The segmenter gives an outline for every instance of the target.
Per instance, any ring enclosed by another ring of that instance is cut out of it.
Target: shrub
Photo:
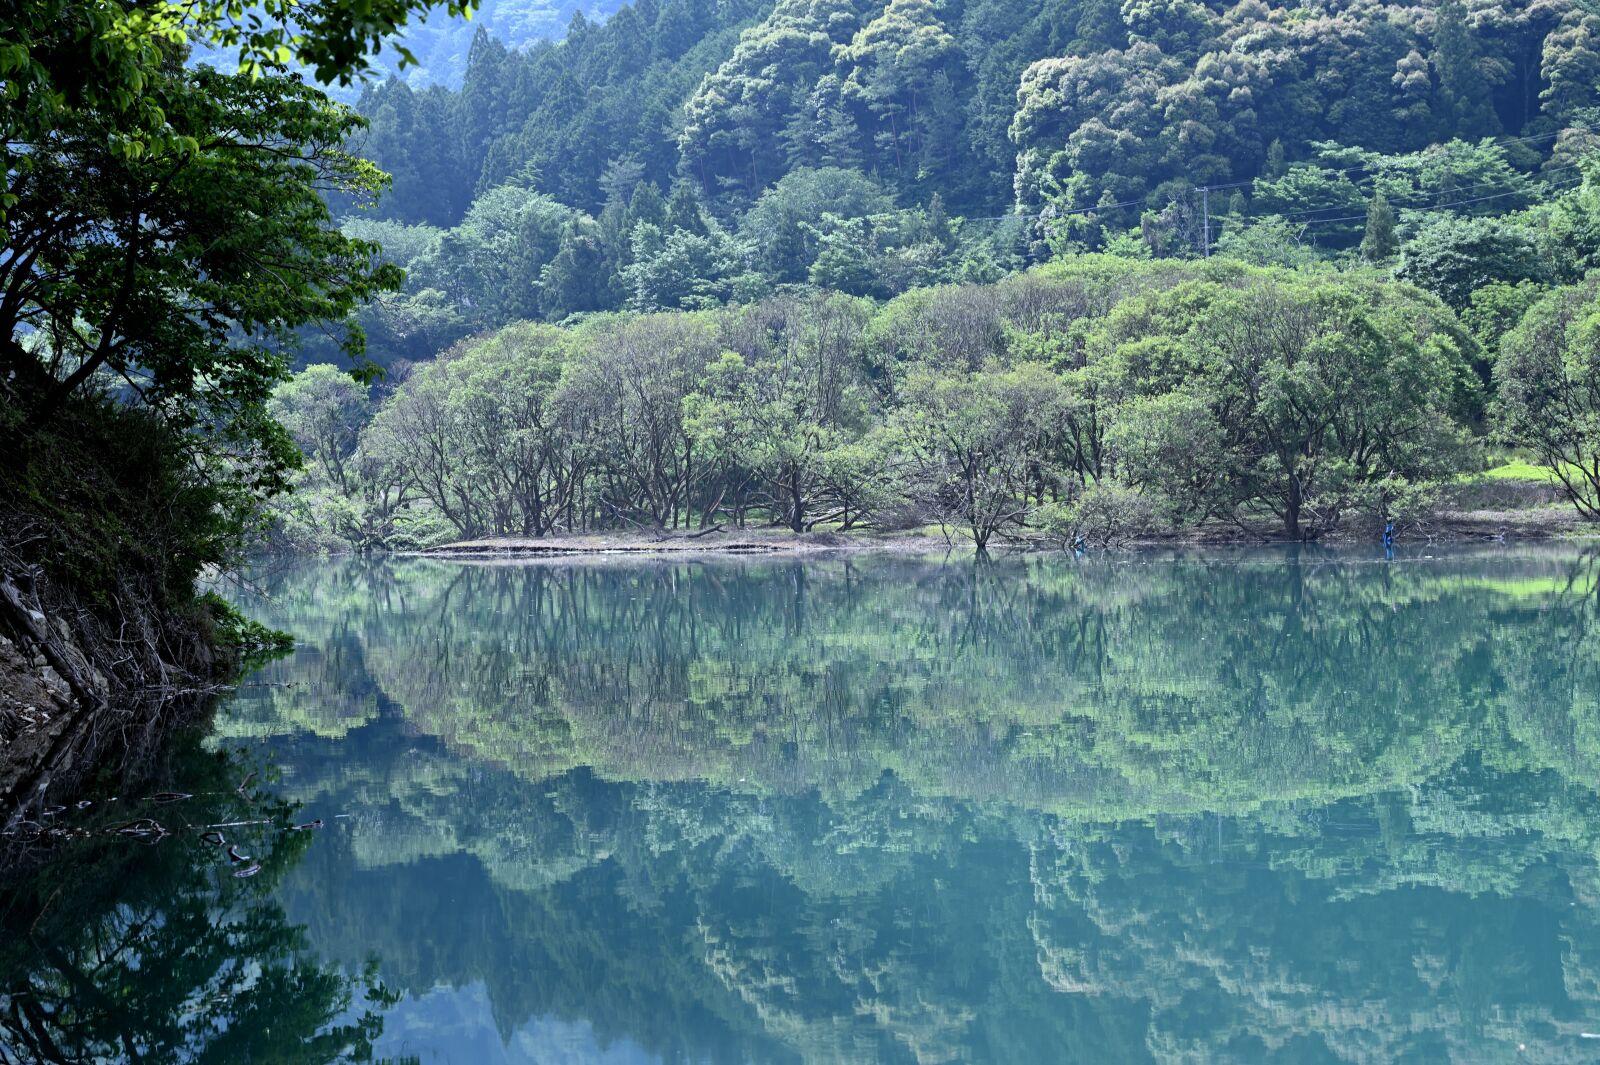
[[[1145,493],[1126,485],[1105,481],[1087,487],[1069,501],[1046,504],[1035,509],[1032,519],[1050,540],[1064,549],[1091,547],[1103,549],[1121,545],[1151,531],[1157,524],[1158,508]]]

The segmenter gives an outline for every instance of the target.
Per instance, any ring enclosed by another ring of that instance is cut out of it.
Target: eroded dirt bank
[[[38,568],[24,564],[9,551],[0,550],[0,828],[28,815],[51,787],[70,789],[73,781],[97,768],[144,756],[173,722],[192,715],[206,694],[217,689],[226,668],[197,619],[162,613],[130,583],[113,590],[103,603],[82,602],[54,587]]]

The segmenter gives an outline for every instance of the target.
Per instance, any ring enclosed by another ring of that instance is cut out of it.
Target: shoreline
[[[783,530],[762,529],[656,534],[625,533],[556,535],[536,538],[514,537],[486,537],[396,553],[401,557],[465,560],[537,559],[593,556],[794,555],[847,552],[920,553],[949,550],[952,546],[942,537],[919,533],[841,532],[794,533]]]
[[[528,560],[602,556],[754,556],[856,553],[921,554],[973,549],[971,541],[953,530],[950,538],[922,530],[899,532],[864,530],[797,533],[775,528],[724,529],[651,533],[557,534],[541,537],[484,537],[394,553],[399,557],[469,561]],[[1574,511],[1529,510],[1441,512],[1422,524],[1401,530],[1395,539],[1399,545],[1539,542],[1600,536],[1600,525],[1584,522]],[[1311,541],[1295,541],[1282,536],[1257,535],[1232,525],[1212,524],[1192,528],[1153,532],[1118,540],[1114,548],[1190,546],[1279,546],[1290,544],[1354,545],[1381,541],[1375,530],[1360,528],[1337,530]],[[990,551],[1008,553],[1062,550],[1044,539],[1007,539],[992,541]]]

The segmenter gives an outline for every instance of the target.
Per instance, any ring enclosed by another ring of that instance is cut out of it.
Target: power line
[[[1056,208],[1050,217],[1055,218],[1113,210],[1147,203],[1141,198],[1116,203],[1062,210]],[[956,216],[963,222],[1021,220],[1036,220],[1046,217],[1041,213],[1032,213],[1020,210],[1014,212],[993,216],[980,216],[960,215]]]
[[[1522,195],[1526,190],[1514,190],[1505,192],[1446,203],[1440,203],[1418,208],[1403,208],[1418,213],[1429,213],[1433,211],[1501,198],[1510,195]],[[1317,219],[1301,222],[1302,227],[1306,226],[1364,219],[1368,216],[1363,212],[1362,214],[1342,216],[1337,218]],[[1563,191],[1580,186],[1583,182],[1581,177],[1576,180],[1568,179],[1563,183],[1553,185],[1546,191]]]
[[[1552,133],[1497,138],[1487,141],[1490,146],[1550,140],[1572,130],[1595,133],[1595,128],[1578,124],[1572,124]],[[1095,213],[1135,206],[1148,206],[1148,199],[1143,197],[1109,204],[1055,211],[1051,217],[1063,217]],[[1424,211],[1500,198],[1509,195],[1538,193],[1538,189],[1518,189],[1456,202],[1452,204],[1414,205],[1403,203],[1391,203],[1400,209]],[[1298,212],[1284,217],[1290,221],[1305,219],[1305,225],[1347,221],[1365,215],[1318,219],[1309,216],[1340,208],[1335,206]],[[1042,218],[1043,214],[1033,214],[1019,211],[992,216],[961,216],[963,221],[998,221]],[[1260,177],[1226,183],[1195,186],[1192,190],[1200,193],[1253,186]],[[1381,159],[1373,162],[1335,170],[1323,170],[1324,174],[1335,177],[1373,169],[1386,162]],[[1580,168],[1584,163],[1572,163],[1544,170],[1535,175],[1521,175],[1533,180],[1541,180],[1552,174]],[[1453,191],[1458,192],[1494,185],[1498,181],[1487,181],[1465,186]],[[1374,175],[1352,184],[1358,190],[1381,175]],[[1564,189],[1574,185],[1567,184],[1555,186]],[[1482,147],[1485,142],[1480,142],[1470,147]]]
[[[1232,188],[1243,187],[1253,185],[1258,178],[1253,178],[1244,180],[1221,184],[1214,184],[1196,187],[1199,188],[1207,188],[1213,190],[1222,190]]]
[[[1093,213],[1099,211],[1117,209],[1124,207],[1147,204],[1147,200],[1143,197],[1115,203],[1098,205],[1093,207],[1081,208],[1058,212],[1058,215],[1069,215],[1085,213]]]
[[[1548,140],[1556,138],[1568,131],[1575,130],[1592,133],[1597,132],[1594,128],[1574,123],[1554,132],[1543,134],[1489,139],[1487,143],[1492,146]],[[1381,158],[1371,162],[1327,172],[1336,176],[1373,169],[1383,164],[1384,160]],[[1480,141],[1476,146],[1462,140],[1470,147],[1484,147],[1484,142]]]
[[[1335,220],[1330,217],[1311,217],[1315,214],[1325,214],[1329,211],[1339,211],[1339,206],[1328,206],[1328,208],[1316,208],[1283,216],[1283,222],[1330,222]],[[1390,200],[1388,205],[1401,211],[1410,211],[1414,209],[1425,211],[1435,205],[1431,203],[1417,203],[1413,201]],[[1540,190],[1533,187],[1523,187],[1523,189],[1504,189],[1487,198],[1510,197],[1517,195],[1529,195],[1536,198]],[[1502,183],[1497,181],[1481,181],[1476,184],[1464,185],[1445,194],[1451,195]]]
[[[1542,171],[1537,177],[1515,173],[1516,177],[1526,177],[1532,180],[1544,180],[1548,175],[1582,167],[1583,163],[1572,163]],[[1309,219],[1311,215],[1342,209],[1337,206],[1313,209],[1284,216],[1286,220]],[[1453,189],[1451,194],[1501,184],[1501,180],[1480,182]],[[1521,192],[1532,194],[1538,192],[1537,188],[1530,187],[1518,190],[1506,190],[1505,195]],[[1410,208],[1411,204],[1391,201],[1391,206]],[[1360,189],[1361,185],[1353,185],[1354,188]]]

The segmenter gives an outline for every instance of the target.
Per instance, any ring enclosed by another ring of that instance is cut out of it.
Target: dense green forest
[[[1476,280],[1552,280],[1587,261],[1551,263],[1529,244],[1559,245],[1569,230],[1544,224],[1595,143],[1600,20],[1580,3],[1281,4],[1038,2],[696,4],[645,0],[596,25],[576,18],[565,40],[517,52],[480,33],[458,92],[390,81],[368,89],[359,107],[372,122],[358,148],[395,178],[374,208],[346,212],[350,231],[381,240],[411,275],[406,296],[371,314],[372,331],[392,357],[425,358],[459,335],[510,321],[626,307],[644,311],[750,298],[779,285],[805,283],[880,298],[936,281],[983,280],[1046,258],[1111,247],[1128,254],[1201,255],[1214,248],[1256,259],[1351,255],[1387,262],[1398,250],[1425,272],[1453,253],[1493,259]]]
[[[1471,427],[1483,410],[1485,366],[1477,343],[1444,306],[1414,287],[1355,276],[1296,275],[1217,259],[1193,263],[1078,257],[997,283],[918,290],[881,305],[837,294],[786,294],[720,310],[597,318],[575,329],[518,324],[465,344],[414,371],[380,406],[331,366],[312,367],[276,392],[271,411],[300,441],[311,463],[285,516],[295,539],[369,546],[425,541],[443,531],[457,537],[774,520],[796,532],[874,524],[907,527],[934,520],[962,530],[979,545],[1026,524],[1099,545],[1145,527],[1213,518],[1247,524],[1268,518],[1289,537],[1319,536],[1353,512],[1391,514],[1412,506],[1416,487],[1472,466]]]
[[[1100,544],[1156,527],[1223,522],[1251,533],[1314,537],[1359,521],[1407,521],[1463,498],[1454,486],[1507,446],[1543,465],[1528,491],[1551,485],[1590,517],[1600,502],[1600,444],[1582,413],[1596,408],[1587,272],[1600,261],[1600,16],[1580,3],[1510,4],[887,3],[673,4],[647,0],[518,52],[479,32],[460,89],[371,84],[358,105],[370,125],[350,143],[394,177],[377,199],[335,198],[345,234],[378,245],[408,279],[359,313],[373,358],[393,372],[365,394],[318,365],[278,392],[273,408],[311,460],[277,526],[280,543],[324,548],[406,546],[459,537],[768,522],[791,529],[957,527],[982,546],[997,534]],[[313,340],[300,364],[328,361]]]

